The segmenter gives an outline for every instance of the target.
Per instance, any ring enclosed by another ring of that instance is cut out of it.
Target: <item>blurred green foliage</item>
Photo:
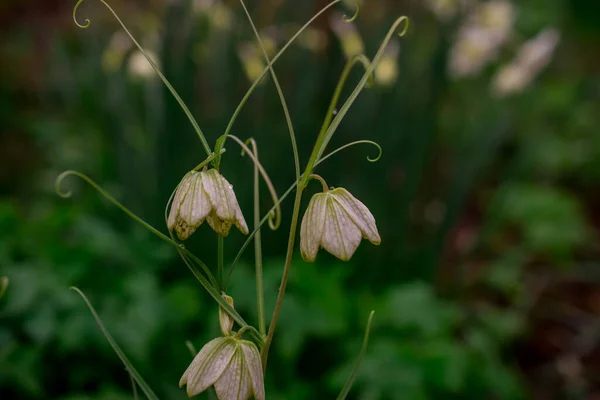
[[[520,364],[519,343],[531,335],[538,276],[580,275],[584,262],[597,267],[597,237],[600,172],[600,81],[597,72],[600,31],[590,18],[597,5],[581,0],[520,0],[513,33],[498,57],[474,77],[451,79],[446,68],[462,16],[443,21],[419,2],[373,0],[365,3],[357,25],[370,57],[394,17],[408,14],[414,24],[395,57],[399,73],[393,86],[377,85],[361,94],[330,146],[367,138],[379,141],[385,155],[376,165],[364,161],[366,148],[350,148],[318,169],[331,185],[346,187],[372,209],[383,239],[381,247],[362,245],[350,263],[340,263],[322,251],[314,265],[295,260],[266,377],[267,392],[270,399],[332,398],[338,393],[353,366],[369,311],[376,310],[369,348],[350,397],[364,399],[519,399],[532,397],[538,389]],[[67,288],[78,285],[89,297],[118,343],[161,398],[186,398],[176,384],[192,358],[184,343],[189,339],[198,348],[218,334],[217,307],[178,260],[174,250],[125,217],[80,181],[67,181],[75,195],[67,201],[54,194],[54,179],[63,169],[78,169],[94,178],[121,201],[155,226],[164,227],[163,208],[180,176],[203,159],[203,151],[182,111],[157,79],[149,77],[135,63],[135,51],[98,2],[85,2],[79,13],[93,20],[90,30],[74,28],[68,4],[30,2],[0,6],[0,19],[8,20],[0,47],[0,274],[11,281],[0,303],[0,399],[58,398],[71,400],[132,398],[130,379],[78,296]],[[113,5],[143,45],[152,51],[212,142],[222,133],[230,116],[248,86],[252,62],[241,49],[255,41],[236,1],[150,2],[142,8],[121,2]],[[330,21],[341,16],[330,13],[314,25],[318,46],[294,45],[276,65],[298,134],[301,158],[305,163],[345,60],[340,40],[331,33]],[[280,193],[294,180],[290,143],[272,80],[266,79],[243,111],[232,132],[242,138],[256,137],[262,162]],[[521,94],[500,98],[490,93],[490,83],[499,65],[510,62],[522,42],[550,26],[560,29],[561,39],[552,61]],[[257,0],[248,3],[264,35],[278,48],[295,28],[326,3]],[[280,232],[264,231],[266,308],[270,316],[281,276],[290,202],[284,204],[284,224]],[[230,142],[221,169],[234,186],[246,218],[251,221],[251,165]],[[230,287],[238,312],[249,321],[257,321],[251,249],[234,271]],[[216,264],[216,239],[203,225],[187,245],[211,266]],[[230,262],[244,239],[236,232],[226,240],[226,257]],[[261,210],[271,207],[265,190]],[[558,394],[570,388],[560,383]]]

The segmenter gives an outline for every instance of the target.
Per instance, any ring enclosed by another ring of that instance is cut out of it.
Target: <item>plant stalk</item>
[[[293,254],[297,225],[304,186],[300,184],[297,189],[293,210],[285,262],[282,278],[275,306],[265,342],[264,343],[261,350],[261,354],[263,366],[263,371],[266,371],[267,362],[269,350],[274,334],[283,301],[289,275]]]
[[[223,290],[224,286],[223,285],[223,280],[224,258],[224,238],[221,234],[217,234],[218,242],[218,270],[217,281],[220,289]]]

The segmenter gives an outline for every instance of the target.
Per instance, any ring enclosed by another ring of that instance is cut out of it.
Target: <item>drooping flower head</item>
[[[265,398],[263,373],[260,355],[258,349],[254,343],[239,339],[234,335],[217,338],[206,344],[196,356],[181,378],[179,386],[187,385],[187,394],[191,397],[200,393],[214,385],[219,400],[246,400],[253,396],[257,400],[261,400]]]
[[[327,251],[343,261],[348,261],[352,256],[363,238],[376,245],[380,243],[381,239],[373,216],[366,206],[346,190],[342,188],[338,188],[313,195],[301,224],[300,240],[301,254],[305,261],[314,261],[319,248],[323,247]]]
[[[236,198],[232,185],[214,168],[207,171],[192,171],[185,175],[177,188],[171,206],[167,222],[169,231],[174,229],[179,239],[186,240],[206,219],[209,225],[220,235],[227,236],[232,225],[236,226],[242,233],[248,234],[248,228]]]

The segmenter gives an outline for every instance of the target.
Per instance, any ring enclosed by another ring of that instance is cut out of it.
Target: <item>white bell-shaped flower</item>
[[[235,336],[227,336],[215,339],[206,344],[196,356],[181,378],[179,386],[187,385],[187,393],[190,397],[195,396],[214,385],[218,400],[247,400],[252,396],[257,400],[264,400],[265,396],[263,371],[259,351],[255,344],[249,341],[239,339]]]
[[[381,239],[373,216],[366,206],[343,188],[337,188],[320,193],[315,194],[311,200],[301,223],[300,240],[301,255],[305,261],[314,261],[320,246],[341,260],[347,261],[351,258],[363,238],[376,245],[380,244]]]
[[[214,168],[207,171],[191,171],[184,177],[177,188],[171,206],[167,222],[169,231],[174,229],[179,239],[186,240],[206,219],[210,226],[220,235],[227,236],[232,225],[236,226],[242,233],[248,234],[248,228],[236,198],[232,185]]]

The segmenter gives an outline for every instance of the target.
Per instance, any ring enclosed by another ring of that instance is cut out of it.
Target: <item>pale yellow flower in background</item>
[[[351,59],[353,56],[364,53],[364,44],[362,38],[355,25],[344,20],[344,16],[340,13],[334,12],[331,17],[330,24],[333,32],[340,41],[344,55],[347,59]]]
[[[482,2],[471,16],[473,24],[485,30],[491,44],[498,46],[504,43],[508,37],[513,27],[516,16],[516,10],[514,6],[510,1],[500,0],[493,0],[491,1]]]
[[[391,87],[397,81],[399,73],[398,58],[400,48],[397,41],[390,41],[390,42],[385,50],[384,54],[374,71],[375,80],[378,85]]]
[[[213,386],[219,400],[246,400],[253,396],[255,400],[264,400],[265,396],[264,385],[264,379],[260,354],[255,344],[249,341],[239,339],[233,335],[215,339],[206,344],[195,357],[180,379],[179,386],[187,385],[187,393],[190,397],[195,396]]]
[[[305,213],[301,224],[300,239],[301,255],[305,261],[314,261],[320,246],[341,260],[347,261],[351,258],[363,238],[378,246],[381,241],[374,218],[368,208],[343,188],[336,188],[313,196]]]
[[[232,225],[236,226],[242,233],[248,234],[248,228],[236,198],[232,185],[214,168],[207,171],[191,171],[183,178],[176,190],[171,206],[167,224],[170,231],[175,230],[179,239],[185,240],[206,220],[213,230],[223,236],[227,236]]]
[[[263,56],[259,51],[254,44],[250,43],[242,43],[238,48],[238,54],[242,63],[244,70],[249,81],[253,82],[261,75],[266,66]],[[263,84],[266,80],[262,80],[259,84]]]

